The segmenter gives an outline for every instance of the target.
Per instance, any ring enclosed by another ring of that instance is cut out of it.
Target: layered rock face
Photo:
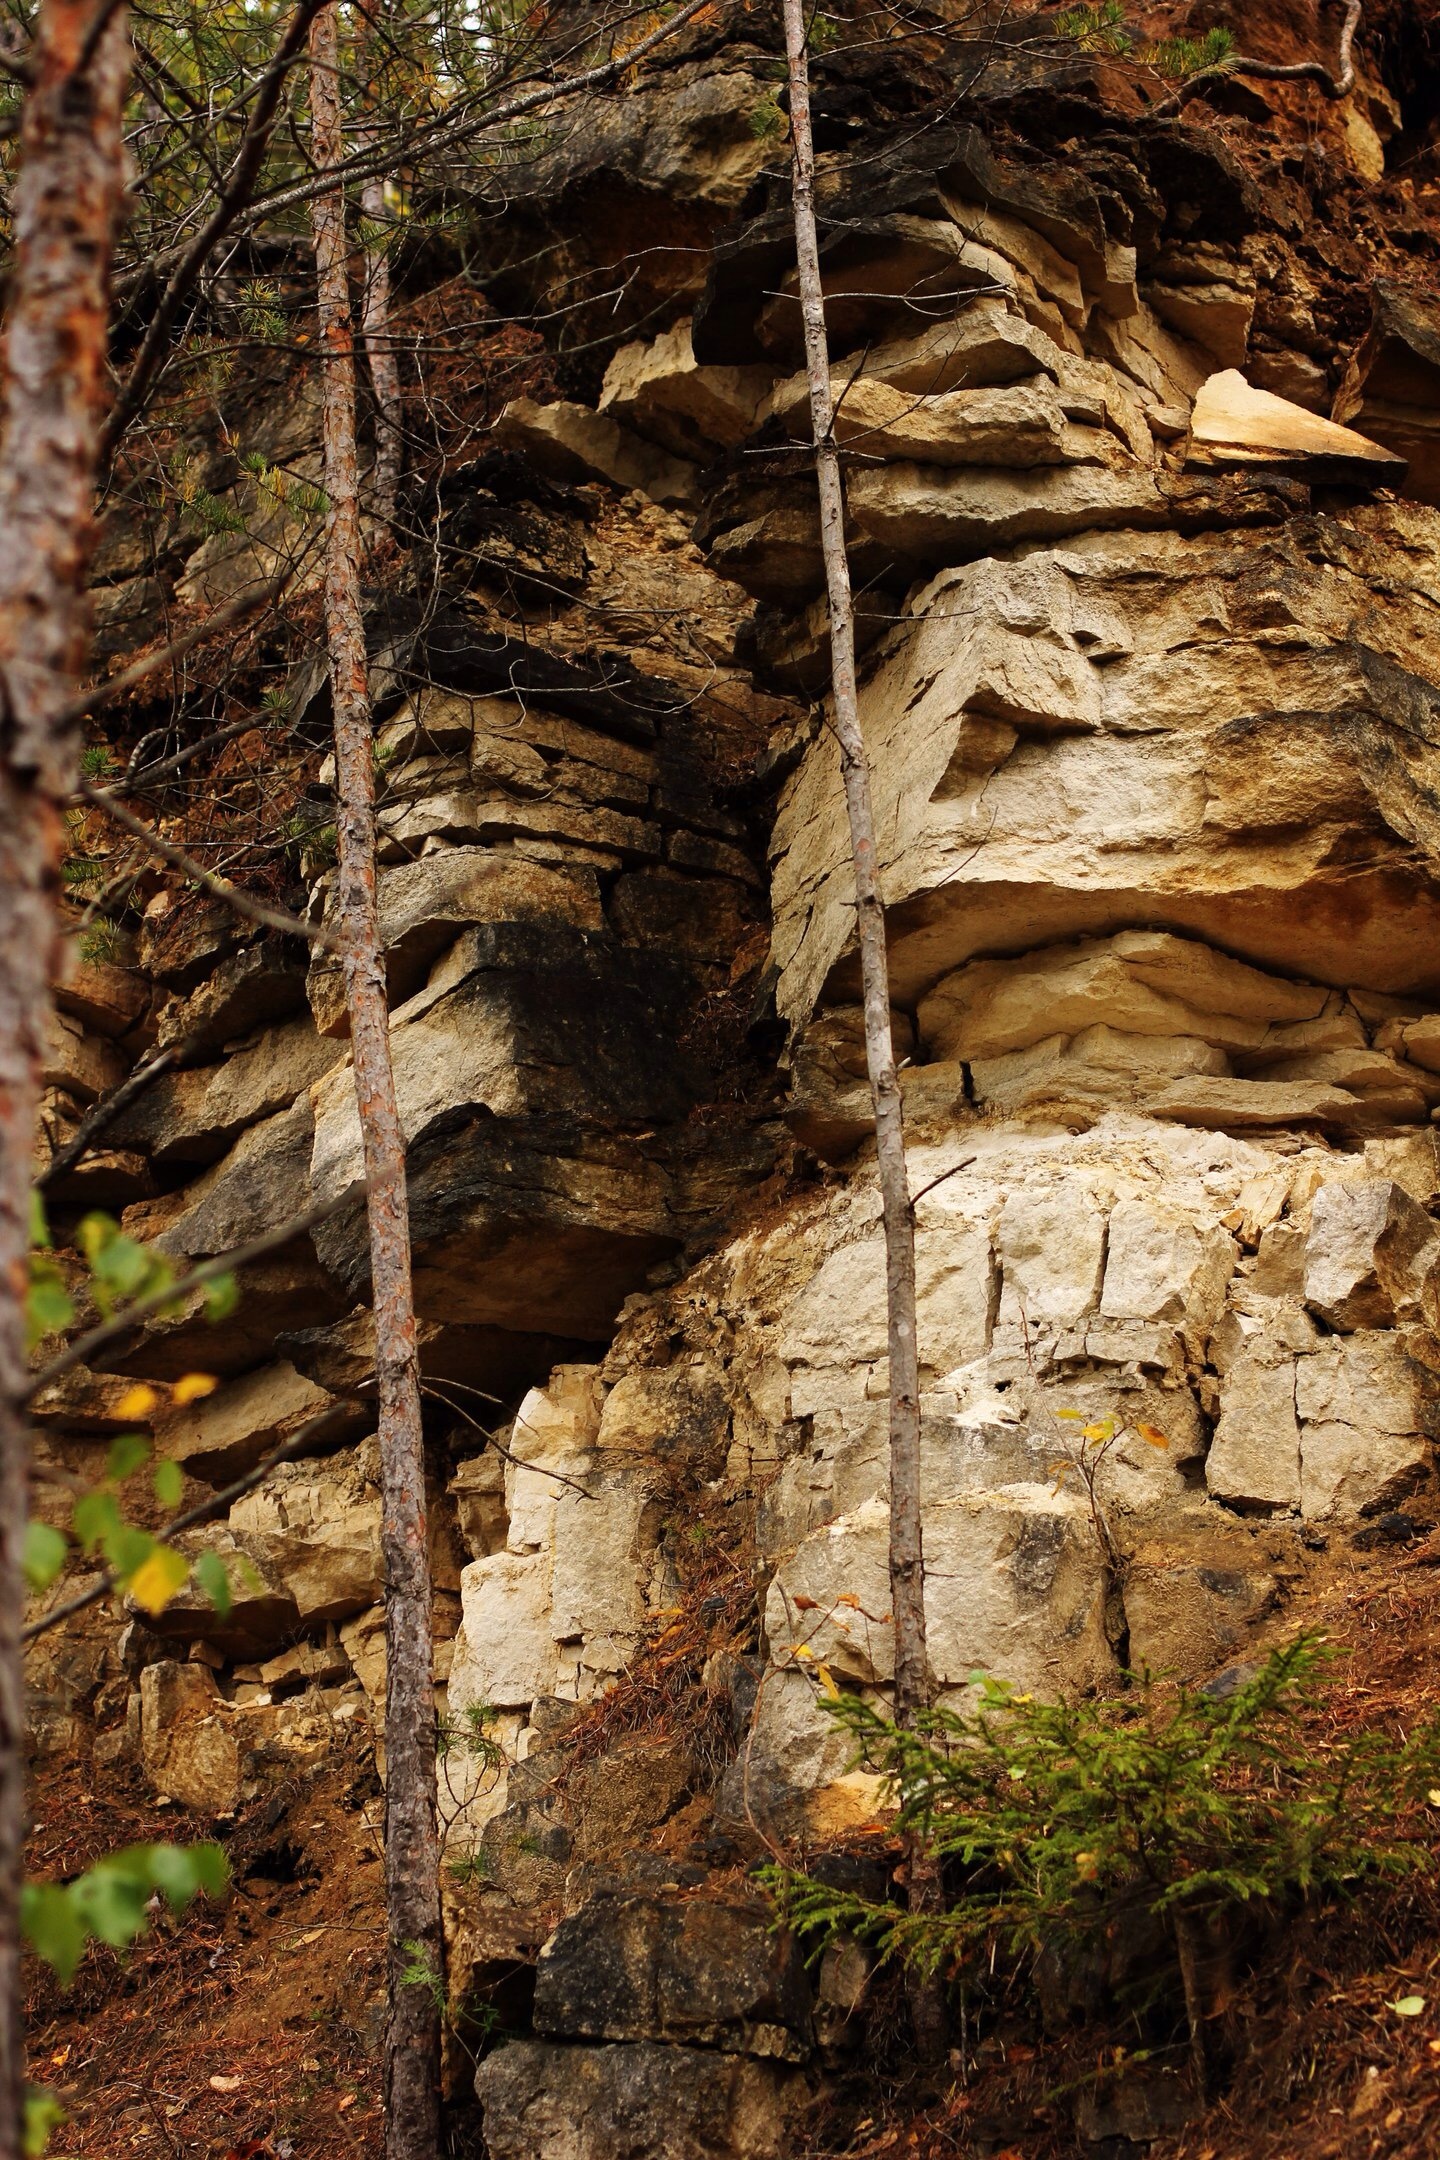
[[[920,64],[862,80],[819,68],[824,262],[863,651],[861,717],[871,758],[918,1227],[926,1607],[936,1697],[962,1702],[978,1669],[1042,1691],[1099,1689],[1138,1665],[1198,1678],[1240,1657],[1326,1552],[1433,1519],[1440,1360],[1440,845],[1440,512],[1434,508],[1440,331],[1386,240],[1377,85],[1328,120],[1321,175],[1284,149],[1307,92],[1275,92],[1273,158],[1242,122],[1148,121],[1099,61],[1001,59],[963,124]],[[480,1976],[534,1956],[480,1940],[518,1912],[571,1913],[540,1958],[534,2034],[482,2068],[490,2149],[569,2160],[778,2152],[797,2075],[845,1994],[769,1963],[746,1906],[675,1933],[673,1897],[704,1885],[704,1851],[653,1881],[604,1869],[709,1787],[665,1749],[556,1799],[561,1739],[677,1611],[677,1540],[715,1504],[752,1519],[755,1633],[706,1669],[731,1725],[712,1812],[732,1844],[872,1814],[813,1676],[882,1695],[890,1674],[885,1321],[843,794],[823,707],[826,625],[782,157],[753,116],[770,108],[766,56],[734,46],[631,100],[538,169],[533,202],[496,226],[488,275],[509,300],[588,292],[652,216],[658,239],[604,360],[563,399],[514,401],[482,459],[445,483],[443,592],[382,610],[383,915],[406,1134],[436,1487],[437,1659],[452,1725],[487,1737],[446,1757],[449,1849],[487,1883],[468,1956]],[[172,1253],[202,1258],[322,1200],[340,1203],[320,1228],[249,1271],[233,1318],[158,1322],[118,1365],[158,1381],[203,1363],[226,1387],[158,1432],[163,1447],[214,1484],[321,1416],[314,1455],[279,1470],[213,1534],[252,1565],[228,1619],[184,1598],[162,1616],[129,1734],[166,1790],[239,1796],[257,1773],[238,1725],[310,1683],[373,1701],[382,1682],[366,1267],[355,1119],[336,978],[217,919],[168,939],[162,912],[147,957],[159,1037],[199,1046],[133,1109],[89,1175]],[[147,990],[93,968],[64,991],[54,1084],[82,1105],[119,1077]],[[97,1373],[44,1411],[58,1450],[105,1429],[113,1380]],[[779,1025],[740,1046],[760,967]]]

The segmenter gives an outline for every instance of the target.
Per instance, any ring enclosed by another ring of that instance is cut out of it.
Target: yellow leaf
[[[1140,1437],[1153,1448],[1164,1450],[1169,1448],[1168,1437],[1156,1427],[1144,1421],[1139,1421],[1134,1428]]]
[[[1080,1422],[1083,1418],[1083,1413],[1073,1409],[1061,1409],[1055,1413],[1058,1419]]]
[[[155,1389],[144,1383],[137,1383],[126,1390],[114,1406],[114,1414],[123,1420],[147,1418],[158,1405],[160,1399]]]
[[[1427,1798],[1429,1805],[1436,1807],[1440,1807],[1440,1788],[1430,1788],[1427,1794]]]
[[[815,1653],[804,1643],[791,1646],[793,1655],[798,1659],[814,1661]]]
[[[838,1699],[839,1691],[829,1668],[820,1662],[817,1666],[817,1673],[822,1685],[823,1692],[831,1699]]]
[[[172,1400],[178,1406],[184,1406],[213,1392],[219,1384],[215,1376],[198,1372],[185,1374],[172,1385]]]
[[[160,1614],[188,1580],[190,1569],[186,1558],[172,1548],[158,1545],[131,1577],[128,1586],[130,1595],[143,1610],[153,1616]]]
[[[1082,1436],[1085,1441],[1103,1441],[1112,1437],[1114,1430],[1114,1419],[1108,1418],[1099,1422],[1088,1424],[1084,1427]]]
[[[1098,1871],[1097,1855],[1087,1852],[1076,1853],[1075,1862],[1077,1872],[1082,1880],[1094,1880]]]

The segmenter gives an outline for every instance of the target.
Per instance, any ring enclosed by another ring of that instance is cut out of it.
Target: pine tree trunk
[[[345,969],[354,1073],[367,1178],[382,1477],[387,1659],[385,1866],[390,1979],[384,2086],[387,2160],[434,2160],[439,2138],[439,2020],[433,1990],[402,1979],[405,1966],[419,1963],[438,1979],[442,1966],[436,1795],[436,1754],[421,1406],[411,1277],[404,1146],[391,1063],[386,982],[377,915],[372,726],[360,592],[360,522],[355,425],[355,371],[343,194],[339,185],[313,203],[324,393],[325,484],[329,502],[326,535],[325,598],[336,747],[339,855],[334,922],[347,941]],[[343,156],[335,0],[316,16],[311,33],[311,98],[316,164],[323,172]]]
[[[397,512],[402,456],[400,372],[391,330],[391,296],[388,252],[382,238],[371,238],[366,244],[361,312],[361,326],[375,403],[375,446],[371,480],[371,500],[375,516],[393,527]],[[386,226],[387,214],[384,179],[376,175],[364,183],[361,201],[363,217],[372,228]],[[376,9],[368,6],[363,17],[367,28],[360,49],[372,68],[378,64],[378,40],[375,35]],[[366,105],[375,103],[373,80],[366,88]],[[372,146],[378,139],[378,130],[371,129],[364,140]]]
[[[844,489],[837,446],[814,201],[814,152],[810,117],[804,0],[784,0],[791,124],[794,227],[830,625],[832,708],[846,798],[855,882],[867,1067],[875,1121],[886,1267],[890,1488],[889,1573],[894,1641],[894,1717],[904,1727],[929,1699],[920,1487],[920,1422],[914,1216],[905,1157],[902,1100],[891,1029],[885,920],[880,889],[869,765],[858,716],[852,595],[846,549]],[[945,2047],[944,2001],[935,1982],[913,1980],[908,1997],[917,2045],[924,2060],[937,2060]],[[906,1860],[911,1909],[933,1908],[939,1901],[939,1877],[926,1850],[912,1838]]]
[[[125,186],[120,119],[130,53],[125,9],[94,0],[46,0],[40,12],[21,137],[0,442],[0,1063],[0,1476],[0,2155],[21,2152],[23,2045],[20,2031],[18,1909],[24,1827],[24,1699],[20,1638],[27,1457],[24,1309],[34,1135],[58,941],[57,898],[62,806],[75,777],[76,728],[66,722],[87,667],[90,619],[86,587],[99,433],[108,399],[108,281],[113,238]]]

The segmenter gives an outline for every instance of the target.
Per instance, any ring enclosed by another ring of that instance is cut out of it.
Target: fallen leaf
[[[318,2059],[311,2057],[301,2058],[299,2066],[300,2070],[305,2073],[315,2073],[319,2071],[321,2066]]]
[[[231,2076],[216,2074],[210,2076],[208,2081],[210,2088],[218,2092],[228,2093],[240,2089],[243,2081],[239,2075]]]
[[[55,2066],[63,2066],[68,2062],[71,2052],[71,2045],[67,2043],[63,2048],[56,2051],[50,2057],[51,2064]]]
[[[358,2095],[349,2093],[341,2097],[337,2104],[337,2112],[346,2110],[355,2104]]]
[[[1406,2017],[1420,2016],[1426,2005],[1426,1998],[1417,1994],[1412,1994],[1400,1998],[1387,2006],[1399,2015]]]

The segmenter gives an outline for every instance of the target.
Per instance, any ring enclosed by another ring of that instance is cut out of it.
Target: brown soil
[[[31,1959],[26,2007],[32,2081],[47,2087],[68,2111],[50,2144],[50,2160],[308,2160],[368,2160],[381,2150],[377,2040],[383,1976],[382,1867],[365,1809],[374,1787],[373,1765],[341,1758],[268,1794],[225,1829],[234,1887],[219,1903],[202,1900],[178,1921],[161,1915],[149,1937],[126,1956],[92,1948],[68,1993]],[[153,1840],[185,1843],[215,1835],[215,1825],[153,1803],[130,1775],[104,1780],[76,1766],[45,1765],[35,1779],[30,1869],[36,1876],[62,1880],[121,1844]]]
[[[1396,1887],[1367,1887],[1352,1901],[1313,1910],[1279,1931],[1242,1981],[1222,2023],[1234,2068],[1224,2095],[1180,2132],[1149,2145],[1150,2160],[1427,2160],[1440,2151],[1440,1870],[1432,1866]],[[807,2160],[952,2160],[1066,2160],[1107,2150],[1078,2144],[1071,2120],[1075,2094],[1099,2078],[1124,2073],[1131,2033],[1094,2022],[1063,2038],[1044,2034],[1020,1988],[1013,2017],[998,2020],[939,2103],[916,2110],[899,2078],[890,2094],[819,2113],[806,2144]],[[1433,1650],[1440,1624],[1440,1544],[1414,1561],[1386,1557],[1359,1571],[1345,1558],[1330,1593],[1303,1616],[1292,1609],[1275,1639],[1293,1634],[1300,1622],[1325,1627],[1344,1649],[1320,1707],[1304,1721],[1307,1743],[1366,1728],[1397,1735],[1440,1710],[1440,1668]],[[1420,2016],[1401,2016],[1390,2006],[1412,1994],[1426,1999]]]

